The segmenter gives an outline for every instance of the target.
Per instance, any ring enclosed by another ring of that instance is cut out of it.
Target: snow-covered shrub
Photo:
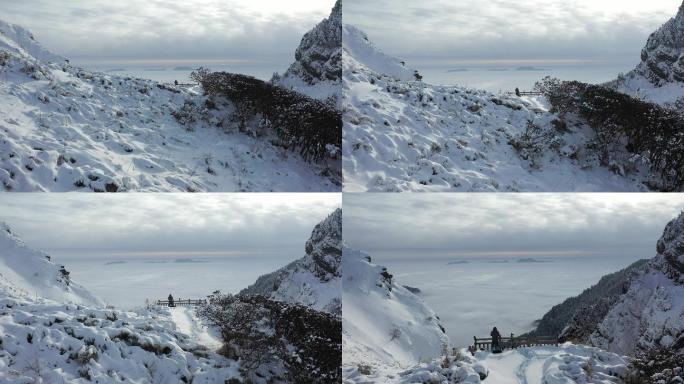
[[[249,76],[222,72],[197,75],[205,92],[212,97],[224,97],[233,102],[237,107],[237,112],[243,123],[249,118],[260,114],[270,121],[283,146],[290,148],[299,148],[300,154],[307,160],[317,161],[325,157],[330,153],[328,146],[333,145],[341,149],[342,129],[341,113],[328,104],[298,93]]]
[[[562,81],[548,77],[536,84],[535,88],[549,99],[552,106],[552,112],[557,112],[562,116],[574,114],[587,121],[595,132],[594,146],[598,152],[602,164],[607,165],[615,160],[619,162],[624,160],[615,157],[625,153],[642,154],[649,159],[652,169],[660,174],[663,185],[655,186],[663,190],[679,190],[684,184],[684,140],[684,116],[681,112],[644,101],[602,86],[583,83],[576,81]]]
[[[259,296],[236,296],[217,292],[209,297],[208,303],[198,309],[198,315],[211,325],[219,329],[225,344],[223,351],[240,360],[249,375],[257,373],[262,366],[272,366],[281,367],[285,370],[289,381],[315,383],[339,382],[341,378],[341,322],[338,317],[297,304],[275,301]]]
[[[536,168],[540,167],[539,160],[548,149],[559,150],[563,143],[561,138],[559,137],[558,132],[550,129],[545,129],[531,121],[528,121],[525,130],[519,135],[509,140],[509,144],[518,151],[519,155],[524,159],[529,161],[532,167]]]
[[[684,347],[684,338],[679,347],[671,348],[656,348],[640,354],[631,362],[630,369],[625,380],[625,384],[640,383],[667,384],[684,383],[684,355],[681,351]]]

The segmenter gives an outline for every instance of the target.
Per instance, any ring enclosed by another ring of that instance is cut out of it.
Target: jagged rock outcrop
[[[315,309],[341,315],[341,285],[342,229],[342,209],[337,209],[313,229],[312,234],[305,247],[306,256],[272,273],[259,277],[255,283],[243,290],[240,294],[251,295],[259,294],[275,300],[300,303]]]
[[[342,5],[341,0],[337,1],[329,17],[325,19],[303,36],[300,44],[295,53],[295,61],[285,73],[283,77],[296,77],[311,85],[326,81],[341,82],[342,72],[341,62],[342,52]]]
[[[684,2],[675,17],[671,19],[649,37],[648,41],[641,54],[641,62],[635,71],[647,78],[655,85],[661,85],[668,82],[684,82]]]

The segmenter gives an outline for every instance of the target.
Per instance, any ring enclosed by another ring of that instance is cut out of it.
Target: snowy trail
[[[212,350],[218,350],[222,345],[222,343],[218,337],[211,334],[207,328],[202,325],[200,321],[195,315],[192,308],[182,307],[175,307],[170,309],[172,320],[177,325],[178,330],[188,335],[199,344],[207,347]]]
[[[565,383],[569,379],[593,383],[612,383],[617,382],[616,373],[623,371],[626,363],[623,359],[616,355],[590,347],[571,345],[557,347],[547,346],[543,347],[521,348],[514,350],[507,350],[500,354],[484,353],[478,353],[477,358],[486,365],[490,373],[483,383],[508,384],[536,384],[544,382],[557,383]],[[594,374],[589,378],[583,367],[591,363]]]
[[[489,354],[484,360],[491,372],[485,382],[496,383],[534,384],[543,382],[544,370],[544,366],[549,359],[556,355],[554,352],[547,348],[541,349],[526,349],[521,349],[505,351],[501,354]]]

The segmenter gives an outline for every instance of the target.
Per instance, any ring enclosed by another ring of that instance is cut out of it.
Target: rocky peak
[[[315,226],[310,237],[305,246],[305,251],[313,260],[317,269],[316,274],[321,275],[330,274],[334,276],[339,277],[341,273],[340,268],[342,253],[342,210],[338,208],[324,220]]]
[[[657,244],[657,252],[665,259],[666,265],[670,269],[668,275],[677,274],[681,275],[684,274],[684,211],[679,217],[671,221],[666,227],[663,234]]]
[[[313,85],[322,81],[340,82],[342,75],[341,59],[342,43],[342,7],[341,0],[337,1],[329,17],[325,19],[304,35],[295,53],[295,61],[285,73],[285,77],[293,76],[300,78],[307,83]]]
[[[649,37],[646,45],[642,51],[641,56],[642,63],[637,67],[636,71],[646,77],[652,82],[657,85],[662,85],[669,82],[684,82],[684,2],[675,17],[671,19]]]

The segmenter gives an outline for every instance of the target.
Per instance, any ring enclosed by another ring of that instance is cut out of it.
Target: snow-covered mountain
[[[590,338],[590,342],[594,345],[610,351],[633,356],[645,351],[656,348],[665,348],[674,350],[684,355],[684,212],[679,217],[669,223],[657,244],[657,254],[649,263],[639,276],[632,280],[628,290],[612,307]]]
[[[342,305],[340,296],[342,271],[341,267],[342,249],[342,209],[337,209],[324,220],[315,226],[310,237],[305,246],[305,256],[272,273],[259,277],[255,283],[243,290],[241,294],[251,295],[256,294],[268,297],[274,300],[303,304],[320,311],[341,315]]]
[[[10,295],[16,297],[43,299],[61,303],[71,303],[85,305],[103,306],[104,304],[101,300],[90,293],[86,288],[71,280],[70,274],[64,265],[56,264],[48,254],[30,248],[16,235],[12,231],[8,225],[0,222],[0,288],[2,295]]]
[[[633,71],[621,76],[610,85],[622,92],[663,105],[681,107],[684,103],[684,3],[680,7],[676,16],[671,19],[651,35],[641,53],[641,61]]]
[[[576,296],[567,299],[549,310],[539,321],[535,330],[529,333],[530,335],[549,336],[557,337],[562,340],[569,340],[579,343],[586,344],[590,334],[594,332],[598,324],[606,314],[610,308],[628,288],[632,280],[646,264],[648,260],[640,260],[617,272],[604,276],[594,285]]]
[[[544,97],[519,97],[454,86],[433,86],[420,81],[421,76],[398,59],[386,55],[373,45],[367,35],[353,26],[343,25],[343,169],[346,191],[646,191],[648,183],[661,177],[651,172],[643,157],[619,147],[608,160],[595,150],[596,133],[584,120],[577,118],[561,118]]]
[[[244,116],[238,116],[235,106],[229,105],[219,114],[198,87],[167,84],[146,80],[94,72],[72,66],[64,59],[47,51],[38,44],[30,33],[21,27],[0,21],[0,188],[10,191],[339,191],[339,168],[339,161],[306,161],[298,152],[279,144],[277,136],[268,131],[256,135],[258,120],[248,122],[256,127],[245,128]],[[304,82],[297,90],[304,92],[310,86]],[[173,115],[184,117],[183,125]]]
[[[279,78],[274,79],[279,85],[296,90],[320,100],[332,97],[336,100],[340,98],[342,71],[342,0],[337,0],[328,18],[322,21],[310,31],[304,35],[299,46],[295,52],[295,60],[284,74]]]

